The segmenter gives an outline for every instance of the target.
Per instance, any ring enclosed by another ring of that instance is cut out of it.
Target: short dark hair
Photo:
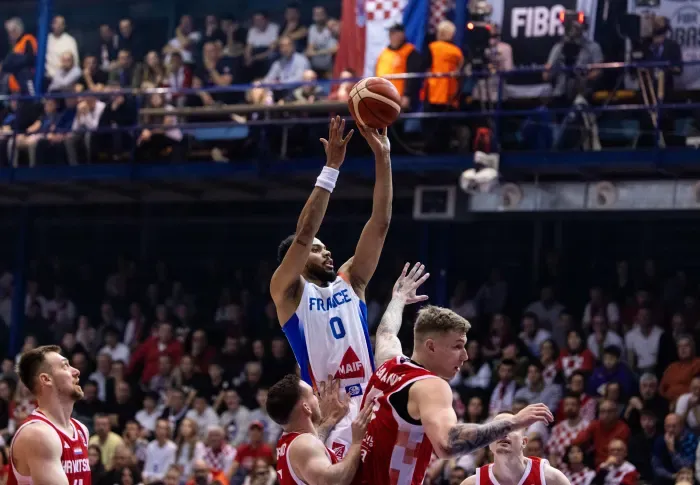
[[[43,368],[46,361],[46,354],[54,352],[60,354],[61,348],[56,345],[41,346],[23,353],[21,356],[17,366],[17,372],[22,383],[34,394],[36,393],[36,380]]]
[[[576,402],[580,402],[580,395],[581,394],[570,391],[567,391],[564,396],[563,399],[573,398],[574,399],[578,401]]]
[[[279,244],[277,254],[278,264],[281,264],[285,256],[292,244],[296,236],[297,235],[293,234],[288,236]]]
[[[512,359],[504,359],[500,362],[499,366],[503,366],[502,365],[514,367],[516,366],[516,362]]]
[[[544,369],[543,365],[540,361],[535,359],[531,359],[528,364],[528,368],[530,367],[534,367],[541,373],[543,373]]]
[[[266,405],[266,409],[268,414],[273,421],[282,426],[288,424],[292,412],[301,397],[300,378],[295,374],[288,374],[270,388]]]
[[[614,345],[610,345],[606,347],[605,346],[603,353],[609,355],[611,355],[619,359],[621,358],[621,351],[619,347]]]

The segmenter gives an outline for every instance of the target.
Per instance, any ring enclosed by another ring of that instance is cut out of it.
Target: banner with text
[[[542,66],[546,64],[552,47],[563,38],[564,28],[558,17],[560,12],[564,10],[584,11],[589,27],[587,35],[591,39],[595,30],[595,19],[597,0],[492,0],[488,2],[493,6],[492,22],[500,26],[502,40],[510,45],[512,49],[514,69]],[[543,84],[541,72],[509,77],[509,94],[513,96],[541,96],[549,89],[549,84]]]
[[[636,7],[636,0],[628,0],[628,12],[639,14],[649,12],[659,16],[667,17],[670,21],[671,29],[670,37],[676,40],[680,45],[684,62],[700,60],[700,0],[659,0],[659,7]],[[678,88],[695,89],[700,89],[700,65],[685,66]]]

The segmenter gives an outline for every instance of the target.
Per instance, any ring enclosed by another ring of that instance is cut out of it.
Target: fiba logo
[[[671,17],[671,24],[672,36],[679,44],[683,48],[696,48],[700,47],[700,8],[693,6],[685,6],[676,10]]]
[[[510,34],[513,39],[520,37],[532,38],[562,36],[564,33],[564,27],[559,18],[559,13],[566,8],[558,4],[551,7],[540,6],[532,7],[516,7],[511,10]]]

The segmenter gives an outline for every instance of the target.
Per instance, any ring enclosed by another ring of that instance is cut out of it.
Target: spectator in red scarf
[[[592,352],[584,346],[584,341],[581,332],[577,330],[570,330],[567,336],[567,344],[566,348],[562,350],[557,361],[557,369],[563,374],[566,379],[570,378],[573,373],[577,371],[588,373],[592,372],[595,365],[595,358]]]

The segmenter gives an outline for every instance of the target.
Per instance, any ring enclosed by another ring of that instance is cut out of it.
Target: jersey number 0
[[[346,333],[342,320],[338,317],[334,317],[329,320],[330,329],[332,334],[335,339],[341,339],[345,337]]]

